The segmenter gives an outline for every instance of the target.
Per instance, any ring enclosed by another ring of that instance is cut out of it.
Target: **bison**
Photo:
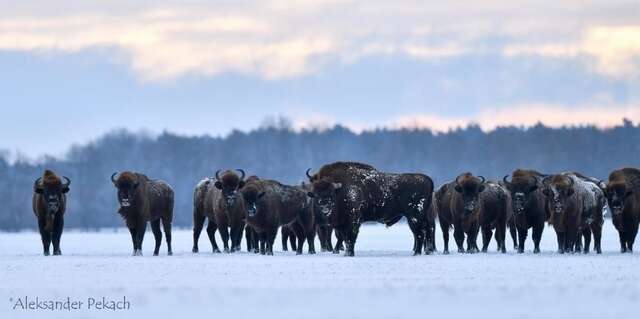
[[[117,190],[117,199],[120,206],[118,212],[124,220],[126,225],[130,232],[134,249],[133,256],[142,256],[142,244],[147,224],[150,221],[155,240],[154,256],[158,256],[162,238],[162,233],[160,229],[160,223],[161,221],[165,233],[168,255],[172,255],[171,238],[171,232],[174,204],[174,192],[169,184],[161,180],[151,180],[144,174],[128,171],[119,174],[116,172],[110,178]]]
[[[215,186],[219,191],[213,193],[214,216],[216,225],[221,236],[225,252],[232,252],[239,251],[242,238],[242,233],[245,226],[245,204],[238,192],[245,184],[244,178],[246,173],[241,169],[237,169],[241,176],[230,170],[226,171],[220,177],[220,169],[215,174],[216,179]],[[231,247],[230,249],[228,243],[231,238]]]
[[[612,221],[619,234],[619,237],[622,253],[633,251],[633,245],[637,234],[640,221],[640,170],[633,168],[624,168],[612,171],[608,179],[605,190],[606,197],[609,207],[612,212]]]
[[[594,249],[599,255],[601,251],[601,238],[603,219],[603,210],[606,203],[603,192],[597,183],[577,173],[563,173],[556,175],[552,175],[543,179],[543,193],[546,198],[546,210],[549,217],[548,222],[556,231],[558,246],[558,251],[561,255],[566,252],[578,252],[582,250],[581,243],[581,235],[585,238],[584,253],[588,253],[591,240],[591,232],[594,237]]]
[[[495,236],[499,252],[506,253],[505,237],[507,220],[512,216],[508,191],[501,184],[494,182],[486,182],[484,177],[471,174],[467,172],[456,177],[455,181],[447,183],[440,187],[436,193],[433,206],[437,213],[443,234],[444,246],[444,253],[448,254],[449,229],[453,226],[454,230],[454,238],[458,247],[458,252],[465,252],[463,245],[466,233],[467,239],[467,253],[473,253],[478,252],[476,241],[478,233],[481,230],[483,243],[482,251],[486,253],[495,227]]]
[[[509,175],[504,176],[503,181],[504,185],[510,192],[515,225],[518,233],[518,253],[524,253],[525,243],[528,233],[528,229],[532,227],[532,237],[534,244],[534,253],[540,253],[540,242],[547,216],[545,208],[545,197],[542,191],[542,180],[547,176],[536,171],[530,170],[517,169],[512,174],[511,182],[508,179]]]
[[[426,222],[428,209],[431,204],[433,188],[433,181],[428,176],[421,174],[396,174],[380,172],[370,165],[354,162],[336,162],[322,166],[312,177],[307,170],[307,176],[312,184],[312,190],[308,195],[313,198],[320,212],[329,218],[331,225],[345,241],[345,256],[355,256],[354,249],[361,223],[369,221],[377,221],[391,226],[405,216],[414,236],[413,254],[417,255],[421,253],[426,235]]]
[[[273,255],[273,245],[279,226],[286,226],[295,232],[298,239],[297,254],[301,254],[303,249],[303,240],[307,240],[310,254],[315,253],[314,242],[313,216],[305,193],[296,187],[284,185],[276,181],[260,179],[249,182],[240,190],[246,206],[246,221],[255,232],[259,240],[259,249],[261,254]]]
[[[193,244],[192,253],[198,253],[199,251],[198,243],[199,237],[204,226],[204,222],[208,219],[207,229],[207,233],[212,246],[213,253],[220,253],[215,237],[215,233],[217,229],[214,214],[214,193],[221,193],[218,189],[214,187],[215,179],[208,177],[201,180],[197,185],[194,191],[193,200],[193,220],[194,224],[193,233]]]
[[[53,245],[53,255],[61,255],[60,242],[64,224],[64,216],[66,209],[66,195],[69,191],[70,179],[64,176],[61,178],[50,170],[45,170],[43,176],[36,179],[33,186],[32,207],[37,220],[43,246],[44,255],[49,257],[51,242]]]

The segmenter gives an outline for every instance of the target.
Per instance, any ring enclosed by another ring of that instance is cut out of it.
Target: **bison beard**
[[[633,168],[621,168],[623,169],[614,170],[609,176],[605,191],[607,201],[612,214],[612,221],[619,234],[619,239],[622,253],[628,252],[632,252],[635,239],[637,235],[640,221],[640,170]]]
[[[337,162],[321,167],[317,174],[311,175],[307,172],[313,191],[309,192],[309,196],[314,198],[314,206],[327,217],[331,225],[336,231],[339,238],[343,238],[346,246],[345,256],[354,256],[354,248],[361,223],[368,221],[377,221],[391,226],[404,216],[407,220],[414,237],[413,255],[421,254],[427,234],[427,213],[431,204],[431,197],[433,190],[433,182],[428,176],[421,174],[393,174],[380,172],[371,166],[366,164],[351,162]]]
[[[124,172],[120,174],[114,173],[111,178],[112,181],[117,190],[117,195],[120,206],[118,212],[123,218],[130,232],[134,249],[133,256],[142,256],[142,244],[147,224],[147,222],[151,222],[152,229],[155,239],[154,257],[158,255],[162,239],[162,233],[160,229],[160,221],[164,229],[167,245],[168,255],[172,255],[171,238],[171,226],[173,214],[174,198],[174,194],[173,190],[166,182],[159,180],[151,180],[145,175],[139,173],[129,172]]]
[[[46,170],[42,176],[35,180],[33,187],[32,206],[35,215],[37,219],[43,247],[43,252],[45,256],[50,255],[50,247],[53,243],[54,255],[61,255],[60,242],[64,224],[64,216],[66,209],[66,194],[69,190],[70,181],[68,177],[63,177],[64,181],[52,171]]]

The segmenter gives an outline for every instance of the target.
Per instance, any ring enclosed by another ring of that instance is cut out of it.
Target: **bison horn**
[[[215,177],[217,181],[220,181],[220,179],[219,175],[220,169],[216,171],[215,176]]]
[[[310,174],[311,168],[310,168],[306,170],[306,173],[305,173],[307,177],[308,177],[311,181],[312,177]]]
[[[548,180],[551,179],[551,176],[547,176],[542,180],[542,184],[546,186],[548,184]]]
[[[480,179],[480,183],[482,184],[485,183],[486,180],[485,177],[479,175],[478,178]]]
[[[241,173],[241,175],[240,180],[244,180],[244,179],[246,175],[244,170],[240,169],[235,169]]]
[[[509,176],[508,174],[503,177],[503,181],[505,184],[509,184],[510,182],[507,180]]]
[[[570,183],[569,187],[572,188],[573,188],[574,184],[575,183],[573,178],[569,177],[568,177],[570,181]]]
[[[69,178],[65,176],[62,177],[66,180],[66,183],[62,186],[66,187],[70,187],[69,186],[71,182]]]
[[[459,177],[461,176],[457,176],[455,180],[456,185],[459,185]]]
[[[114,183],[116,183],[115,176],[119,173],[115,172],[111,175],[111,181]]]
[[[40,177],[36,179],[34,183],[34,189],[37,189],[39,186],[40,182],[42,179],[42,177]]]

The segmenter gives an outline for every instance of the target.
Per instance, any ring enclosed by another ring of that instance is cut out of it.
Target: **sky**
[[[45,154],[61,156],[73,144],[87,143],[110,131],[121,128],[155,134],[166,130],[180,134],[223,136],[235,129],[246,131],[259,127],[266,119],[281,116],[289,118],[296,129],[342,124],[356,131],[380,127],[400,128],[405,127],[429,128],[442,131],[476,122],[485,130],[508,124],[529,126],[539,122],[552,126],[592,124],[605,128],[621,123],[623,117],[640,123],[640,1],[546,1],[428,1],[326,0],[304,1],[265,0],[203,1],[6,1],[0,1],[0,150],[35,158]]]

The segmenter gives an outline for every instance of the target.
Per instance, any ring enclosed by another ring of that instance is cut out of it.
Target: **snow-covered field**
[[[114,317],[123,318],[199,316],[211,318],[427,318],[437,316],[452,318],[636,318],[640,315],[640,254],[620,254],[616,231],[607,220],[604,231],[602,255],[555,255],[555,233],[548,227],[543,235],[542,255],[531,254],[532,243],[527,241],[527,254],[497,254],[493,243],[489,254],[463,255],[454,252],[450,255],[410,256],[412,237],[407,226],[402,224],[387,229],[381,226],[362,227],[354,259],[327,253],[298,256],[291,252],[281,252],[278,238],[275,257],[244,253],[211,255],[205,233],[200,240],[201,254],[191,254],[191,230],[174,231],[174,256],[167,256],[164,243],[159,257],[152,257],[153,237],[149,231],[145,237],[143,257],[131,257],[130,235],[125,231],[92,233],[67,231],[63,236],[63,256],[45,257],[41,255],[41,244],[37,233],[0,234],[0,318],[101,318]],[[66,301],[67,297],[84,303],[81,310],[30,310],[12,309],[18,299],[23,298]],[[130,303],[130,309],[121,311],[87,309],[87,298],[103,298],[120,301],[124,296]],[[438,230],[438,249],[442,249],[441,234]]]

